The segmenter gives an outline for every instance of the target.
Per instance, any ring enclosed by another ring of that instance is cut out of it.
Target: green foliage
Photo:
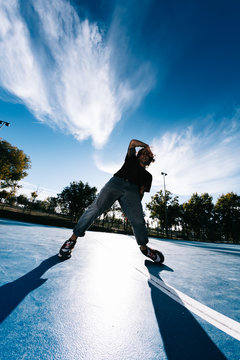
[[[38,195],[37,191],[33,191],[32,193],[31,191],[31,201],[34,202],[35,202],[37,197],[38,197]]]
[[[215,207],[216,221],[218,225],[219,235],[220,233],[221,238],[225,238],[227,241],[240,242],[240,196],[232,192],[225,195],[220,196],[216,203]]]
[[[145,205],[150,212],[150,217],[159,221],[162,228],[166,228],[166,224],[170,229],[173,225],[174,226],[179,224],[180,214],[180,208],[177,196],[173,198],[171,192],[167,191],[166,192],[166,199],[165,197],[162,190],[158,191],[155,195],[151,197],[151,202]],[[167,211],[167,225],[166,222],[166,209]]]
[[[5,190],[1,190],[0,193],[0,200],[1,202],[6,199],[7,199],[8,195],[8,192]]]
[[[17,196],[17,202],[19,205],[23,205],[25,208],[29,203],[29,202],[28,198],[24,195],[20,194],[22,195]]]
[[[1,192],[0,190],[0,202],[4,202],[5,204],[14,205],[16,203],[17,199],[15,196],[15,191],[11,190],[11,191],[2,190]]]
[[[6,141],[0,140],[0,178],[1,188],[5,188],[10,187],[15,191],[17,186],[17,182],[27,175],[26,169],[27,171],[30,167],[30,159],[23,151],[12,145]]]
[[[195,192],[191,197],[187,203],[183,203],[182,208],[182,226],[184,230],[188,233],[193,230],[194,234],[194,237],[201,238],[208,238],[208,230],[210,233],[213,226],[214,214],[214,205],[212,201],[212,197],[207,193],[199,195]]]
[[[6,200],[7,204],[10,205],[16,205],[17,200],[16,196],[12,195],[10,195]]]
[[[195,240],[219,241],[226,240],[224,241],[239,243],[240,241],[240,196],[232,192],[221,196],[217,201],[215,206],[214,206],[212,197],[207,193],[200,194],[194,193],[189,200],[181,205],[178,204],[178,198],[172,198],[171,193],[166,190],[166,200],[168,220],[168,224],[169,228],[177,224],[181,225],[184,238],[188,238],[193,235]],[[162,227],[165,227],[165,198],[161,190],[152,197],[151,202],[146,206],[150,211],[150,217],[159,220]]]
[[[145,205],[150,212],[150,216],[151,218],[159,220],[160,223],[162,227],[165,226],[165,198],[163,193],[161,189],[160,191],[155,194],[155,195],[151,197],[151,202]],[[169,193],[170,192],[166,192],[166,199],[168,199],[168,197],[167,193]]]
[[[57,198],[55,197],[49,197],[45,200],[47,212],[52,213],[54,213],[56,210],[58,205],[57,200]]]
[[[82,215],[85,209],[92,203],[96,196],[97,188],[95,187],[90,187],[87,182],[85,185],[82,181],[77,182],[72,182],[69,186],[65,187],[63,191],[59,194],[57,196],[58,203],[60,207],[63,212],[69,215],[75,220]]]

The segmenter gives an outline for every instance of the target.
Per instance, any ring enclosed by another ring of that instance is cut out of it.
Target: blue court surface
[[[240,246],[204,243],[150,239],[150,245],[162,251],[165,256],[165,265],[160,266],[146,259],[140,252],[133,236],[88,231],[85,237],[79,239],[71,259],[63,262],[59,261],[56,255],[61,245],[72,234],[69,229],[59,228],[16,222],[0,218],[0,312],[1,360],[111,360],[219,360],[223,359],[240,360]]]

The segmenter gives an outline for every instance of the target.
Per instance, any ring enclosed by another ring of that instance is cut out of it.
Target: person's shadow
[[[165,265],[160,266],[146,259],[145,264],[150,274],[149,285],[151,292],[152,301],[160,333],[168,360],[226,360],[226,358],[193,316],[190,311],[183,306],[180,298],[175,292],[164,283],[162,283],[167,293],[170,292],[177,301],[158,289],[152,282],[156,282],[156,277],[162,281],[159,273],[164,270],[167,271],[173,271],[172,269]]]
[[[45,260],[37,267],[18,279],[12,282],[6,284],[0,287],[0,323],[2,323],[9,315],[19,304],[29,293],[42,285],[48,280],[46,279],[41,279],[41,276],[49,269],[55,265],[60,262],[60,261],[57,255],[54,255]]]

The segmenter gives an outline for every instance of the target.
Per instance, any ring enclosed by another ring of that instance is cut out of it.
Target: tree
[[[221,196],[218,199],[215,206],[216,219],[220,235],[221,238],[225,238],[227,241],[240,242],[240,196],[232,192]]]
[[[12,189],[9,191],[4,190],[0,191],[0,200],[2,203],[4,199],[4,203],[10,205],[14,205],[16,203],[17,199],[15,195],[15,190]]]
[[[8,187],[12,188],[13,193],[15,194],[17,186],[17,182],[27,175],[26,169],[27,171],[30,167],[30,159],[23,151],[12,145],[6,141],[0,140],[0,187],[3,188],[8,188]]]
[[[118,214],[118,213],[125,218],[125,213],[124,215],[120,206],[119,206],[117,201],[115,201],[113,205],[107,210],[108,215],[109,213],[109,218],[111,226],[111,228],[113,228],[115,222],[118,226],[119,225],[119,221],[116,220],[118,220],[116,214]]]
[[[195,192],[191,197],[187,203],[183,203],[182,208],[182,224],[183,230],[187,232],[194,231],[194,237],[201,238],[201,237],[208,238],[210,234],[212,234],[211,230],[214,225],[214,205],[212,201],[212,197],[207,193],[199,195]]]
[[[60,207],[63,212],[71,216],[76,221],[78,217],[82,215],[85,209],[92,203],[96,196],[97,188],[95,187],[90,187],[87,182],[85,185],[82,181],[77,182],[72,182],[69,186],[65,187],[61,193],[57,195],[58,202]]]
[[[37,191],[33,191],[32,193],[31,191],[31,199],[32,203],[36,202],[36,197],[37,199],[38,195]]]
[[[8,205],[16,205],[17,200],[16,196],[12,195],[10,195],[7,199],[7,201],[6,201]]]
[[[1,190],[0,193],[0,199],[1,203],[2,201],[7,199],[9,193],[5,190]]]
[[[152,219],[156,219],[159,221],[162,228],[166,228],[166,224],[168,228],[172,228],[172,226],[178,225],[180,220],[180,208],[177,196],[173,198],[171,192],[166,190],[166,200],[162,190],[158,191],[155,195],[151,197],[151,202],[149,202],[146,206],[149,211],[150,209],[150,216]],[[166,223],[166,206],[167,207],[167,225]]]
[[[57,201],[57,197],[49,197],[46,199],[47,207],[47,211],[50,213],[55,213],[57,206],[58,206]]]
[[[23,205],[25,209],[26,206],[27,208],[28,203],[29,205],[29,201],[28,199],[25,195],[21,194],[18,196],[17,197],[17,202],[19,205]]]

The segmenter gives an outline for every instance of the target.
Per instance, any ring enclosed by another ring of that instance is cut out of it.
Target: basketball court
[[[0,272],[1,338],[0,359],[9,360],[79,360],[166,360],[203,360],[240,359],[240,245],[233,245],[150,239],[150,245],[162,251],[165,256],[165,264],[161,266],[153,263],[141,254],[133,236],[88,231],[85,237],[79,239],[71,259],[61,262],[56,255],[61,245],[72,233],[68,229],[43,226],[0,219]]]

